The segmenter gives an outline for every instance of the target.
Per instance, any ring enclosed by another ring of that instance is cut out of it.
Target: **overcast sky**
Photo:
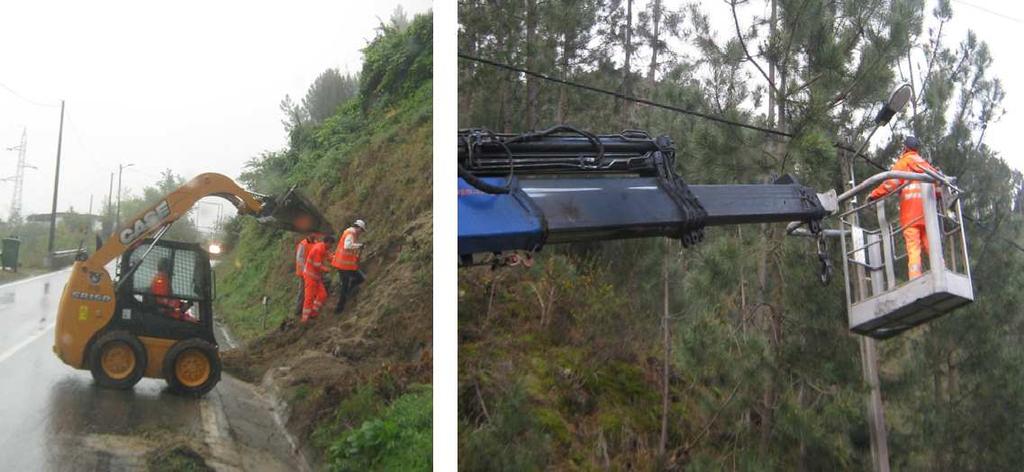
[[[129,1],[99,2],[35,0],[0,2],[0,177],[13,176],[18,154],[5,148],[17,145],[24,126],[28,132],[27,161],[40,169],[26,171],[22,214],[50,212],[61,98],[66,101],[59,208],[87,212],[92,194],[94,212],[98,213],[107,194],[110,176],[120,164],[135,164],[123,172],[123,189],[138,193],[168,168],[186,178],[211,170],[236,178],[246,160],[265,150],[278,150],[286,144],[278,103],[287,94],[301,99],[310,83],[326,68],[335,67],[346,73],[360,71],[361,51],[381,21],[386,21],[398,4],[411,16],[430,9],[431,0],[243,2],[169,2],[161,3]],[[7,219],[13,191],[13,182],[0,182],[0,217]],[[206,225],[217,211],[205,204],[199,223]]]

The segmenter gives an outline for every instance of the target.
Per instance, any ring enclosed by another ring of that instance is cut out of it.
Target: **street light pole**
[[[59,178],[61,154],[64,113],[65,105],[64,100],[61,100],[61,110],[56,161],[52,205],[49,231],[47,259],[54,252],[54,244],[57,206],[58,198]]]
[[[106,206],[106,218],[109,219],[113,210],[113,179],[114,175],[111,171],[110,175],[108,191],[108,196]],[[109,220],[110,228],[111,234],[115,229],[115,223],[113,220]],[[108,234],[104,234],[104,237],[110,236]]]
[[[117,198],[117,202],[115,222],[115,229],[120,226],[120,214],[121,192],[122,173],[125,168],[135,165],[133,164],[129,164],[123,165],[119,164],[118,179]]]
[[[876,339],[865,336],[858,336],[861,356],[862,376],[869,389],[869,393],[866,404],[872,457],[872,471],[877,472],[888,472],[890,468],[887,435],[879,374],[879,362]],[[854,172],[854,161],[866,149],[874,135],[880,127],[886,124],[897,114],[903,110],[914,94],[910,85],[904,84],[896,89],[874,118],[874,127],[857,151],[847,159],[848,169],[843,178],[848,178],[851,188],[856,187],[856,178]],[[853,212],[850,216],[853,225],[859,225],[857,212]],[[858,279],[863,284],[863,268],[858,267]],[[857,206],[857,199],[850,199],[851,210]]]

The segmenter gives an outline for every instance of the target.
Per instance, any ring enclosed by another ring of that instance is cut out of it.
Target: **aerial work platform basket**
[[[891,337],[936,318],[973,301],[974,296],[960,200],[960,190],[941,176],[889,170],[871,177],[839,197],[840,208],[845,208],[839,215],[844,277],[850,329],[856,333],[881,339]],[[903,187],[915,182],[920,186],[923,199],[923,213],[920,219],[900,225],[896,205],[889,204],[892,213],[887,213],[887,203],[898,201]],[[903,233],[908,227],[921,224],[923,219],[927,244],[922,244],[923,274],[910,280],[907,273],[907,252]],[[856,197],[888,179],[900,179],[903,185],[879,200],[858,205]]]

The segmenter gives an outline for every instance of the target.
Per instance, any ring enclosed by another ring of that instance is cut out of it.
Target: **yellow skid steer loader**
[[[143,377],[164,378],[173,391],[199,397],[211,390],[220,379],[221,367],[217,343],[214,337],[212,304],[215,290],[208,254],[199,244],[161,240],[168,228],[202,198],[209,196],[221,197],[231,202],[241,215],[253,215],[262,224],[294,232],[333,232],[326,220],[310,203],[292,190],[278,198],[253,193],[245,190],[229,178],[219,174],[208,173],[197,176],[118,228],[91,256],[81,255],[74,264],[60,300],[53,351],[64,363],[74,368],[90,370],[97,383],[105,387],[130,389]],[[119,256],[117,281],[113,280],[105,267]]]

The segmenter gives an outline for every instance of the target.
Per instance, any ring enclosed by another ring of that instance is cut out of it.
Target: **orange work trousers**
[[[926,254],[929,250],[929,245],[925,227],[923,224],[906,227],[903,232],[906,246],[908,262],[908,279],[913,279],[922,275],[923,270],[922,257],[922,247]]]
[[[302,313],[300,321],[304,323],[310,318],[316,318],[319,314],[320,309],[327,297],[326,288],[321,277],[314,277],[304,276],[304,295]]]

